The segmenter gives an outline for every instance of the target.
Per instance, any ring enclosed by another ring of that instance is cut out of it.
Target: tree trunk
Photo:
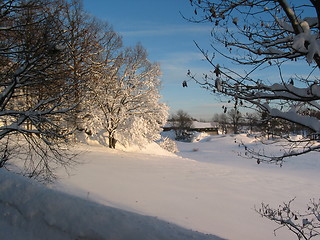
[[[110,131],[112,132],[109,132],[109,148],[111,148],[115,149],[116,143],[117,141],[114,136],[114,132]]]

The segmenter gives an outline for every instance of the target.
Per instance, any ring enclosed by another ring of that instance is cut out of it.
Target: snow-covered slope
[[[154,240],[170,239],[171,240],[178,239],[185,240],[187,239],[222,240],[221,238],[190,231],[169,223],[161,221],[154,217],[149,217],[105,206],[73,196],[54,191],[32,181],[8,172],[0,170],[0,239],[7,240],[58,240],[78,240],[82,239],[91,240],[109,240],[113,239],[122,240],[139,240],[143,239]]]

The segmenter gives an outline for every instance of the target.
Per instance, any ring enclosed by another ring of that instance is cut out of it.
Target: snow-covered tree
[[[139,43],[136,47],[114,52],[115,58],[110,55],[105,67],[97,76],[97,81],[90,87],[91,95],[89,96],[91,108],[93,109],[91,116],[91,125],[95,125],[95,133],[101,130],[107,131],[108,135],[110,148],[115,148],[116,143],[119,139],[123,144],[141,143],[143,139],[153,140],[160,131],[160,125],[163,124],[167,117],[167,109],[166,105],[159,102],[161,97],[159,93],[160,83],[159,77],[160,75],[160,69],[158,64],[150,63],[147,58],[147,52]],[[99,119],[98,122],[94,119]]]
[[[92,17],[83,10],[81,1],[77,0],[72,0],[67,6],[65,13],[66,21],[63,23],[68,30],[68,36],[72,40],[68,42],[68,47],[70,51],[70,58],[69,62],[70,74],[70,81],[75,86],[74,97],[81,103],[77,105],[77,110],[68,123],[75,126],[78,130],[82,130],[82,124],[85,111],[82,111],[84,107],[82,103],[86,98],[91,85],[94,84],[96,78],[105,66],[105,62],[109,55],[116,49],[122,46],[121,37],[116,33],[113,30],[108,23],[100,21],[97,19]]]
[[[320,43],[319,34],[320,2],[315,0],[305,1],[290,1],[282,0],[272,1],[226,0],[222,1],[206,0],[190,0],[194,7],[196,16],[189,20],[196,22],[206,22],[212,24],[212,47],[214,51],[235,64],[243,65],[243,71],[236,70],[236,67],[227,67],[216,61],[208,52],[197,45],[213,68],[212,74],[205,75],[203,79],[196,79],[190,74],[198,83],[211,91],[231,97],[241,105],[249,107],[255,107],[268,114],[270,118],[284,119],[305,127],[314,138],[320,138],[320,119],[305,112],[312,111],[320,112],[320,87],[318,78],[320,63]],[[251,156],[262,161],[275,162],[281,164],[283,159],[312,151],[320,151],[320,145],[308,136],[296,142],[290,142],[292,148],[284,154],[275,156],[263,156],[253,151]],[[260,71],[279,72],[273,79],[264,80],[264,76],[258,75]],[[310,65],[297,72],[293,70],[295,65],[299,66],[304,60]],[[284,70],[290,64],[294,66],[288,71]],[[301,147],[302,142],[306,145]]]

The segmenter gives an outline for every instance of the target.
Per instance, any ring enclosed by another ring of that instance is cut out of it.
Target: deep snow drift
[[[56,239],[82,239],[86,236],[90,236],[94,239],[110,239],[108,233],[120,239],[220,239],[213,236],[207,236],[181,229],[150,217],[144,217],[138,214],[151,216],[177,224],[182,227],[232,240],[270,240],[274,239],[291,240],[296,237],[283,229],[278,230],[275,237],[273,231],[277,226],[257,214],[254,209],[263,201],[276,207],[281,203],[296,197],[294,207],[304,210],[310,198],[319,198],[320,180],[319,172],[320,164],[318,154],[310,154],[297,158],[293,158],[281,168],[273,165],[257,164],[253,161],[239,157],[238,152],[243,150],[235,142],[235,138],[241,139],[258,148],[254,140],[243,135],[236,136],[209,136],[197,142],[191,143],[177,143],[180,151],[177,156],[162,150],[156,145],[151,145],[142,152],[127,152],[112,150],[99,146],[79,146],[79,150],[84,151],[79,160],[83,162],[73,169],[68,176],[61,170],[61,180],[50,187],[78,196],[83,200],[75,197],[68,198],[62,194],[43,189],[39,191],[33,189],[34,184],[21,182],[10,174],[0,174],[0,206],[2,215],[0,228],[8,230],[4,234],[15,232],[19,236],[27,237],[32,235],[34,231],[41,235],[51,231],[62,229],[61,238],[51,238]],[[102,205],[119,208],[126,211],[115,210]],[[101,205],[97,205],[85,200],[93,200]],[[28,223],[31,218],[35,223]],[[29,193],[36,197],[31,199]],[[134,214],[125,211],[136,212]]]

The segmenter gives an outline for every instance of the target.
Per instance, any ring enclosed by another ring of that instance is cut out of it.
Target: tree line
[[[167,117],[167,106],[159,103],[160,73],[159,65],[148,60],[146,50],[139,44],[132,47],[124,47],[121,36],[113,30],[110,25],[91,16],[84,11],[80,0],[67,1],[63,0],[8,0],[0,2],[0,147],[0,167],[12,168],[12,163],[18,160],[21,173],[28,176],[48,180],[55,179],[54,169],[58,166],[67,166],[74,163],[74,155],[69,150],[69,145],[73,143],[77,132],[84,132],[88,135],[98,135],[105,131],[109,140],[109,147],[115,148],[117,140],[127,144],[133,141],[139,142],[153,140],[159,131],[159,127]]]
[[[241,133],[256,134],[266,137],[268,139],[272,139],[282,137],[286,137],[291,134],[298,135],[308,136],[310,133],[309,129],[297,124],[281,119],[271,119],[266,112],[257,112],[259,111],[241,113],[239,109],[232,108],[222,113],[215,113],[210,121],[200,119],[200,122],[210,122],[212,127],[217,127],[220,134],[237,134]],[[185,140],[190,137],[187,133],[188,129],[192,129],[194,121],[199,121],[183,110],[178,110],[177,112],[171,115],[168,121],[175,130],[176,140]],[[320,119],[320,115],[315,113],[314,116]]]

